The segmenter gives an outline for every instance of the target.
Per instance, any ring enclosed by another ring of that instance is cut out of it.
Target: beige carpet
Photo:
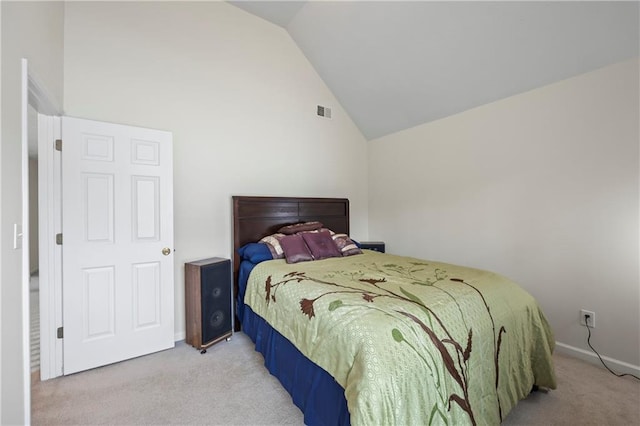
[[[230,342],[222,342],[212,347],[203,355],[183,342],[177,344],[176,348],[136,359],[44,382],[35,382],[32,387],[32,425],[77,425],[100,424],[125,425],[141,424],[156,425],[210,424],[225,425],[303,425],[303,417],[279,383],[264,367],[261,355],[253,350],[252,343],[246,335],[238,332]],[[640,425],[640,382],[627,377],[617,378],[603,369],[573,358],[556,354],[555,359],[559,388],[547,393],[537,392],[518,404],[505,420],[504,425]]]

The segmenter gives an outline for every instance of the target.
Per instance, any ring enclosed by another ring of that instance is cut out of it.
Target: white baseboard
[[[575,357],[603,368],[605,368],[600,361],[594,352],[578,348],[556,341],[556,350],[561,353]],[[640,366],[634,365],[605,356],[601,356],[603,360],[609,368],[619,374],[633,374],[640,377]]]
[[[186,339],[186,332],[184,331],[180,331],[182,332],[175,332],[174,335],[174,341],[176,342],[181,341]]]

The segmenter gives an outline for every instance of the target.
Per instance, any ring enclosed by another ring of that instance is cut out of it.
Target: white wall
[[[2,22],[2,89],[1,100],[2,104],[1,153],[1,242],[0,250],[1,264],[1,343],[1,413],[0,424],[24,424],[23,357],[29,354],[22,354],[22,339],[21,250],[13,250],[12,243],[13,223],[21,223],[21,97],[20,93],[21,79],[21,58],[28,58],[30,70],[53,96],[52,102],[62,105],[63,65],[63,5],[59,2],[12,2],[2,1],[0,5]],[[23,229],[29,224],[23,224]]]
[[[617,64],[370,142],[369,160],[369,210],[370,238],[386,241],[388,250],[396,253],[467,265],[499,272],[517,281],[539,300],[552,325],[557,341],[575,348],[586,349],[586,329],[579,325],[579,309],[596,311],[596,323],[592,343],[602,354],[635,366],[640,365],[639,222],[639,65],[637,60]]]
[[[356,238],[367,239],[367,180],[366,141],[289,36],[284,30],[224,2],[143,2],[110,4],[106,2],[68,2],[65,13],[64,110],[70,116],[135,125],[172,131],[174,136],[176,336],[185,336],[183,262],[210,256],[231,257],[231,195],[260,195],[348,197],[351,202],[352,233]],[[329,120],[315,116],[317,104],[333,107],[333,118]]]

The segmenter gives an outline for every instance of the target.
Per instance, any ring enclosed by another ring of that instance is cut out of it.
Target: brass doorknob
[[[171,249],[167,247],[166,247],[162,249],[162,254],[166,256],[170,254],[171,253]]]

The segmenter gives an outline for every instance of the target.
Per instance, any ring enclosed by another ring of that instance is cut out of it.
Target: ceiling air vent
[[[317,115],[323,117],[327,118],[331,118],[331,110],[330,108],[318,105],[317,108]]]

